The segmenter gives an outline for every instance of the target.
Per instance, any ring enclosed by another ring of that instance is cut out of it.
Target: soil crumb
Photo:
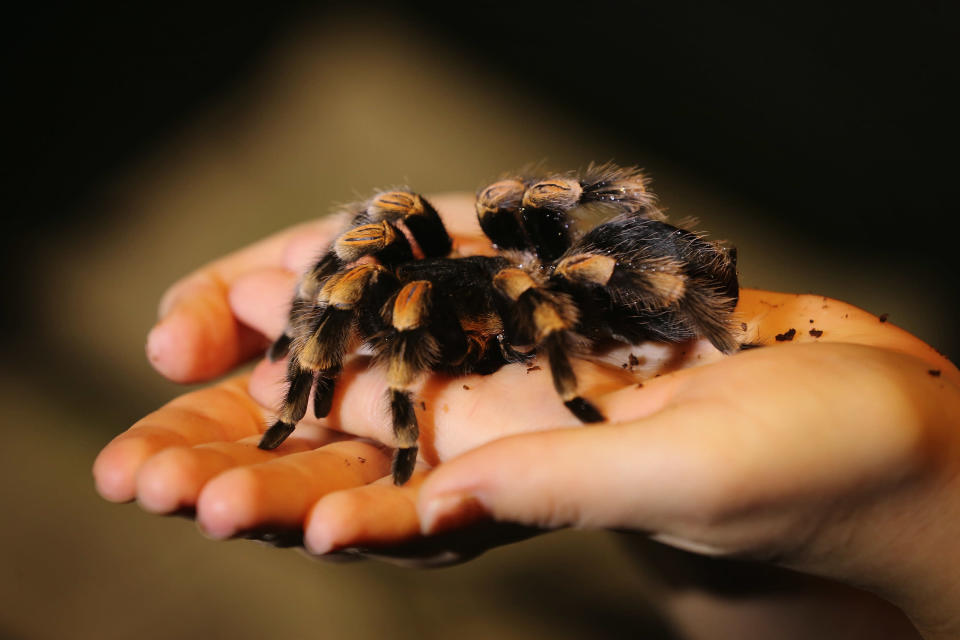
[[[796,334],[796,328],[790,328],[789,330],[781,334],[777,334],[774,339],[779,342],[792,341]]]

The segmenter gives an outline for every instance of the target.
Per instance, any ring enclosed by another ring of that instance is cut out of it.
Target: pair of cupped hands
[[[703,341],[671,347],[652,345],[609,355],[612,365],[579,359],[574,365],[583,392],[608,418],[606,423],[584,427],[567,410],[554,392],[546,365],[510,365],[489,376],[429,377],[417,392],[422,459],[412,480],[399,488],[389,478],[392,432],[384,400],[385,373],[359,354],[344,367],[331,414],[320,421],[308,416],[276,451],[263,451],[255,445],[283,395],[284,363],[259,362],[253,370],[181,396],[136,423],[103,448],[93,468],[100,495],[117,503],[136,499],[145,511],[162,514],[194,514],[201,529],[213,539],[246,536],[301,543],[313,554],[352,552],[425,563],[461,561],[490,546],[563,526],[637,531],[693,552],[759,560],[869,588],[901,607],[928,638],[955,637],[960,619],[960,371],[918,338],[856,307],[823,297],[744,289],[736,313],[746,341],[762,346],[724,357]],[[282,331],[297,278],[342,228],[343,219],[335,217],[291,228],[212,263],[174,285],[162,298],[159,321],[148,336],[147,355],[158,372],[179,383],[212,380],[258,356]],[[470,196],[456,194],[432,198],[463,253],[491,251],[477,226]]]

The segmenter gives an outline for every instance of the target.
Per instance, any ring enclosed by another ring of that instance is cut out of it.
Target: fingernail
[[[469,494],[456,493],[438,496],[429,500],[424,507],[421,523],[421,529],[424,534],[435,534],[463,527],[491,517],[489,510],[485,507],[477,497]]]

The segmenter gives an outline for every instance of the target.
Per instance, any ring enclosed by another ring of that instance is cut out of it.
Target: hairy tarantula
[[[405,191],[382,192],[357,207],[348,228],[304,276],[294,299],[286,332],[269,348],[272,361],[289,354],[286,393],[276,421],[263,435],[259,447],[272,450],[285,440],[305,414],[312,389],[316,417],[328,415],[346,351],[360,339],[387,368],[388,401],[398,445],[391,468],[395,484],[407,482],[415,467],[419,429],[410,388],[421,374],[434,370],[451,374],[489,374],[510,363],[526,361],[538,352],[546,355],[556,391],[568,409],[585,424],[605,420],[599,410],[580,394],[568,354],[587,354],[602,343],[678,342],[704,336],[721,352],[732,353],[738,346],[730,323],[739,293],[734,251],[708,241],[696,233],[667,224],[640,170],[609,165],[590,166],[582,175],[568,174],[503,179],[480,190],[475,203],[481,227],[499,255],[458,257],[438,212],[420,195]]]

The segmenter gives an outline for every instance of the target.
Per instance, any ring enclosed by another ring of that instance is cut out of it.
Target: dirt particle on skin
[[[810,318],[812,319],[809,319],[809,323],[812,324],[814,323],[814,319]]]
[[[636,388],[640,389],[644,387],[644,385],[642,382],[638,382],[640,383],[637,383]]]
[[[937,378],[941,376],[941,370],[939,369],[931,369],[926,372],[932,377]]]
[[[878,318],[879,322],[883,323],[887,322],[889,317],[889,313],[882,313]]]
[[[465,390],[470,390],[471,388],[471,387],[465,384],[461,387]]]
[[[748,327],[747,323],[745,322],[741,322],[740,325],[742,331],[747,331]]]
[[[538,371],[542,369],[543,368],[537,365],[533,365],[535,366],[528,367],[526,371],[528,374],[534,371]]]
[[[631,368],[639,365],[640,361],[635,355],[631,353],[628,357],[628,363]]]
[[[775,340],[779,342],[792,341],[796,334],[796,330],[793,328],[791,328],[784,333],[775,335]]]
[[[420,400],[419,405],[422,411],[426,411],[427,407],[425,402]]]
[[[815,338],[819,338],[823,335],[823,331],[815,328],[811,328],[809,331],[809,335]]]

